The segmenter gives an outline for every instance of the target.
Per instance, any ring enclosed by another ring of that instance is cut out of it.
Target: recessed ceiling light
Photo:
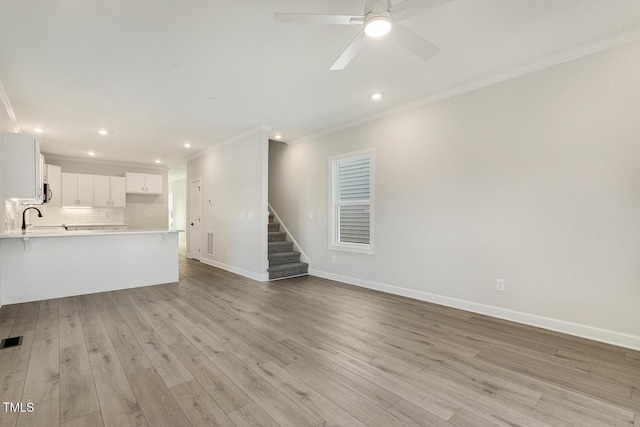
[[[89,151],[88,154],[90,156],[95,156],[96,154],[95,152],[91,151]]]
[[[43,133],[44,131],[44,130],[40,128],[36,128],[35,127],[34,132],[39,133]]]
[[[108,131],[103,129],[100,129],[98,132],[99,134],[104,136],[107,135],[108,135]]]
[[[372,94],[371,98],[374,100],[380,100],[382,97],[383,96],[379,93],[376,93]]]
[[[156,164],[160,164],[161,162],[161,160],[160,159],[156,159],[155,162]]]
[[[281,139],[282,137],[282,135],[281,134],[277,134],[273,137],[276,139]]]
[[[191,144],[189,143],[185,143],[184,146],[186,148],[190,148],[191,146]]]

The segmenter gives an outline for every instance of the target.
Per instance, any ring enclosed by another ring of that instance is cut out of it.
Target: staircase
[[[286,232],[280,230],[280,223],[274,221],[274,215],[270,213],[268,228],[268,252],[269,266],[268,271],[270,280],[291,277],[308,274],[308,264],[300,261],[300,252],[294,251],[292,242],[286,240],[287,236]]]

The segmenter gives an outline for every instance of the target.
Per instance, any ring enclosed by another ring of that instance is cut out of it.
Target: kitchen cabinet
[[[93,207],[93,175],[69,173],[61,173],[62,189],[62,207]]]
[[[47,197],[46,204],[52,206],[61,206],[61,167],[54,165],[46,165],[46,180],[48,188],[46,197]]]
[[[5,132],[1,134],[4,154],[4,198],[17,200],[24,204],[41,204],[43,199],[43,158],[40,152],[40,143],[33,135]]]
[[[104,176],[97,175],[93,177],[94,189],[94,207],[120,207],[124,208],[126,204],[126,186],[124,177]]]
[[[127,172],[125,175],[126,179],[126,193],[131,194],[150,194],[159,195],[163,193],[163,179],[162,175],[156,175]]]

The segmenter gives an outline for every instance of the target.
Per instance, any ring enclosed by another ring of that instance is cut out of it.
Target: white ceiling
[[[0,76],[21,127],[25,133],[42,126],[43,152],[85,158],[88,151],[95,150],[97,159],[152,164],[157,157],[168,167],[180,166],[192,154],[263,124],[291,140],[383,112],[420,99],[431,98],[550,61],[589,47],[597,48],[640,38],[640,0],[455,0],[422,15],[405,20],[403,24],[439,46],[443,50],[427,63],[383,40],[371,40],[344,71],[328,71],[331,64],[358,32],[359,27],[275,23],[273,12],[361,14],[365,0],[193,0],[186,2],[171,0],[1,0],[0,5]],[[374,103],[369,97],[374,92],[382,92],[383,99]],[[104,138],[96,133],[101,127],[114,133]],[[188,140],[193,146],[188,151],[182,144]]]

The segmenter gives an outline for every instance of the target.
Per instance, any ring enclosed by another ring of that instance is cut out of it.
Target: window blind
[[[370,244],[370,210],[371,188],[371,156],[363,156],[356,158],[346,159],[338,163],[337,176],[338,242],[343,243]]]

